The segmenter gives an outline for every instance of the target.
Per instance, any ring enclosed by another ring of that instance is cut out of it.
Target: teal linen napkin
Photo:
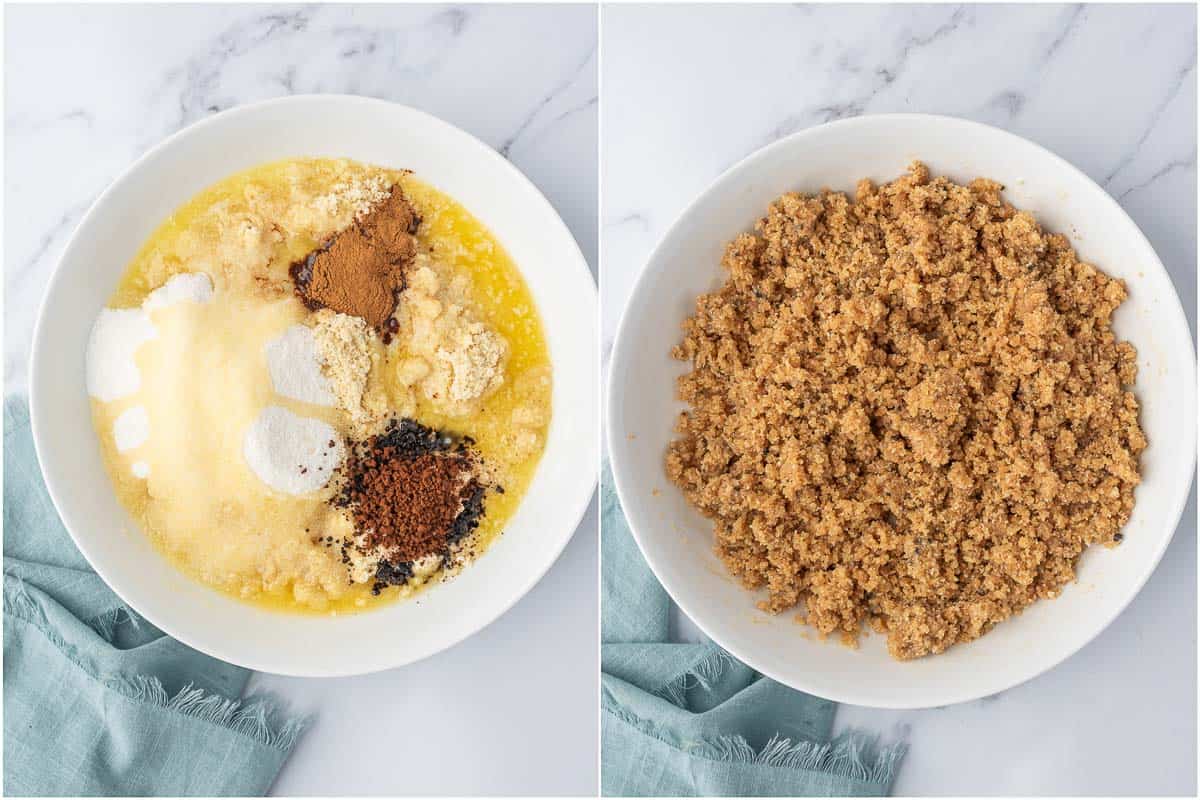
[[[856,731],[832,736],[835,703],[789,689],[756,673],[713,644],[668,644],[669,599],[633,541],[606,467],[602,487],[602,730],[601,789],[604,796],[886,796],[905,746],[902,742],[881,748],[875,738]]]
[[[286,718],[265,698],[238,700],[251,673],[202,654],[174,640],[128,609],[91,569],[64,529],[44,488],[29,429],[28,410],[21,397],[4,400],[4,684],[4,795],[244,796],[265,794],[291,749],[304,723]]]

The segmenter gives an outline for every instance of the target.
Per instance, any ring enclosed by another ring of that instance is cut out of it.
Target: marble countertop
[[[505,154],[550,198],[575,235],[595,272],[597,260],[597,15],[594,7],[258,6],[91,6],[11,6],[6,12],[5,390],[24,392],[32,326],[45,284],[68,237],[91,202],[132,161],[168,134],[223,108],[290,93],[351,93],[385,98],[422,108],[471,132]],[[276,692],[297,709],[317,715],[273,787],[276,794],[593,794],[597,785],[597,571],[596,510],[594,503],[566,551],[535,589],[493,625],[454,648],[409,667],[354,679],[306,680],[257,675],[251,688]]]
[[[677,9],[614,7],[604,10],[603,321],[605,357],[632,280],[667,225],[719,172],[763,144],[811,124],[860,113],[915,111],[955,114],[1006,127],[1060,153],[1106,186],[1144,230],[1171,272],[1194,327],[1196,288],[1196,14],[1192,7],[843,7]],[[222,108],[289,93],[349,91],[416,105],[471,131],[503,152],[540,186],[563,215],[596,269],[596,19],[590,7],[11,7],[7,11],[5,389],[23,392],[33,320],[45,283],[66,240],[91,201],[131,161],[167,134]],[[274,786],[277,794],[479,793],[592,793],[596,784],[596,597],[578,587],[595,584],[596,554],[594,505],[568,549],[536,589],[498,622],[463,644],[411,667],[359,678],[313,681],[260,676],[254,682],[318,717]],[[912,713],[842,707],[838,721],[908,738],[912,747],[895,787],[900,794],[1194,794],[1196,789],[1196,501],[1194,492],[1164,562],[1130,608],[1098,639],[1057,669],[1020,687],[976,703]],[[465,765],[454,752],[462,741],[481,743]]]
[[[604,364],[626,299],[648,254],[673,220],[719,173],[757,148],[797,130],[834,119],[877,112],[925,112],[962,116],[1005,128],[1057,151],[1107,188],[1146,233],[1169,270],[1195,329],[1196,267],[1196,11],[1191,6],[878,6],[873,5],[674,8],[608,6],[602,11],[601,228],[604,267],[601,284]],[[1095,641],[1050,673],[992,698],[942,709],[905,712],[842,706],[837,721],[908,739],[911,746],[894,788],[900,795],[1196,794],[1196,501],[1194,488],[1182,522],[1158,570],[1130,607]],[[683,618],[677,628],[685,640],[696,632]]]

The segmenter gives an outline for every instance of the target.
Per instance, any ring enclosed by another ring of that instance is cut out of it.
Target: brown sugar
[[[415,234],[420,221],[398,185],[393,187],[388,195],[348,228],[337,234],[302,261],[292,266],[291,273],[297,292],[311,309],[328,308],[340,313],[360,317],[379,333],[390,333],[394,323],[389,324],[405,282],[407,269],[417,253]]]
[[[773,613],[802,605],[803,620],[825,634],[858,635],[864,622],[887,634],[889,651],[898,659],[918,658],[976,638],[1039,599],[1055,597],[1075,576],[1075,562],[1088,545],[1117,543],[1132,510],[1145,438],[1137,420],[1135,349],[1110,331],[1110,316],[1127,295],[1124,284],[1079,261],[1065,236],[1045,233],[1031,216],[1002,201],[1000,184],[979,178],[966,187],[930,175],[919,162],[904,177],[880,187],[863,180],[853,200],[840,193],[786,194],[773,203],[753,234],[741,234],[726,249],[724,287],[700,297],[674,355],[693,366],[678,382],[679,397],[688,404],[666,457],[668,475],[714,523],[716,553],[747,588],[768,590],[761,607]]]

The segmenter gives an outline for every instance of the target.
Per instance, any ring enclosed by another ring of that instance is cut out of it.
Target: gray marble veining
[[[596,9],[579,6],[537,10],[480,6],[214,6],[205,7],[107,7],[49,8],[13,7],[7,28],[6,193],[18,201],[8,204],[5,248],[7,305],[5,369],[6,391],[24,389],[30,336],[37,305],[57,255],[90,203],[131,161],[173,132],[204,117],[236,105],[291,93],[345,93],[380,97],[420,107],[479,136],[523,169],[557,206],[596,270],[596,125],[598,108]]]

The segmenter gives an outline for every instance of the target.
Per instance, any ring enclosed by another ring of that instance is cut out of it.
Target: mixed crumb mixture
[[[726,248],[727,283],[700,298],[673,355],[693,366],[678,382],[679,397],[688,404],[666,457],[667,475],[714,524],[717,554],[746,587],[769,593],[759,606],[772,614],[800,606],[800,621],[853,642],[865,623],[885,634],[894,658],[915,659],[976,638],[1039,599],[1055,597],[1074,576],[1077,557],[1091,544],[1115,545],[1131,513],[1145,438],[1138,422],[1135,349],[1113,337],[1109,320],[1126,295],[1125,285],[1078,259],[1065,236],[1044,232],[1032,216],[1005,203],[998,183],[981,178],[961,187],[915,163],[900,179],[880,187],[863,180],[853,199],[839,193],[787,194],[775,201],[753,234],[742,234]]]
[[[216,184],[176,211],[143,248],[94,326],[86,359],[95,423],[119,497],[159,547],[183,570],[238,597],[297,610],[343,611],[364,607],[373,595],[405,596],[439,575],[450,575],[481,552],[513,513],[539,459],[550,414],[550,362],[536,311],[519,273],[489,232],[458,204],[403,172],[331,159],[299,159],[255,168]]]

